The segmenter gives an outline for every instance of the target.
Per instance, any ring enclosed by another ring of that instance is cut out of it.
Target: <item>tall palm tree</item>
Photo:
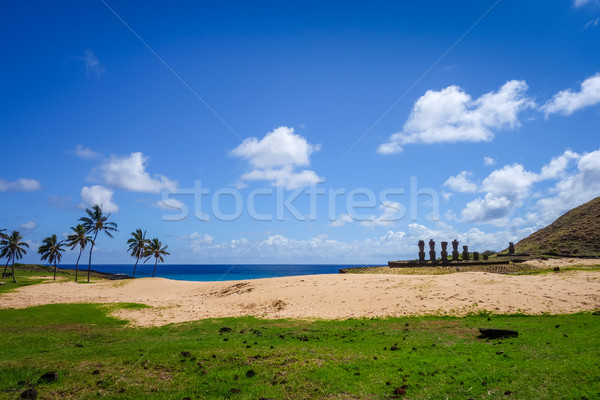
[[[87,245],[88,242],[92,243],[92,237],[87,235],[86,228],[81,224],[79,224],[75,227],[70,227],[73,233],[67,237],[67,246],[70,246],[72,251],[75,247],[79,246],[80,249],[76,264],[76,270],[75,283],[78,279],[78,265],[83,251]]]
[[[57,237],[54,233],[52,236],[46,237],[43,241],[41,246],[39,247],[38,252],[41,256],[42,262],[47,260],[50,265],[54,264],[54,280],[56,279],[57,265],[61,261],[62,257],[62,253],[65,249],[62,247],[66,244],[62,241],[58,241]]]
[[[20,241],[24,238],[18,231],[14,231],[9,235],[5,235],[0,241],[0,257],[7,257],[12,263],[12,268],[11,266],[13,281],[15,283],[17,283],[14,272],[14,268],[15,260],[21,259],[26,252],[25,248],[30,247],[27,243]]]
[[[155,264],[152,277],[154,278],[155,274],[156,268],[158,261],[164,262],[163,256],[170,255],[170,253],[166,251],[169,246],[165,245],[164,248],[158,238],[154,238],[148,243],[146,251],[144,255],[146,258],[145,262],[154,257],[155,259]]]
[[[93,233],[93,237],[91,244],[89,256],[89,260],[87,281],[89,284],[90,278],[91,264],[92,252],[99,232],[103,232],[112,239],[113,235],[110,233],[118,231],[116,223],[108,221],[110,213],[104,216],[100,205],[95,205],[90,209],[86,209],[87,217],[80,218],[87,233]]]
[[[4,239],[7,239],[8,237],[4,232],[7,230],[5,229],[0,229],[0,241]],[[7,256],[7,260],[3,274],[5,274],[9,263],[9,259]],[[2,257],[4,257],[3,255]]]
[[[148,245],[149,241],[146,237],[146,231],[142,232],[139,228],[135,230],[137,231],[131,233],[131,238],[126,242],[130,245],[128,251],[130,252],[131,256],[136,258],[133,273],[133,278],[135,278],[135,274],[137,265],[140,259],[145,256],[146,249]]]

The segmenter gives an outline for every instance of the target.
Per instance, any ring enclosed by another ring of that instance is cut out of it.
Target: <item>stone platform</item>
[[[526,259],[520,259],[515,257],[515,258],[499,260],[485,260],[449,261],[442,262],[441,260],[433,261],[426,261],[410,260],[388,261],[388,266],[391,268],[403,268],[426,267],[449,267],[456,266],[454,267],[483,265],[507,265],[513,262],[517,263],[526,261]]]

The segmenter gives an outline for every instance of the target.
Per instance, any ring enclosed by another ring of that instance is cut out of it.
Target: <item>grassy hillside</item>
[[[516,244],[514,249],[519,253],[529,253],[535,255],[547,254],[552,255],[591,256],[600,256],[600,196],[591,201],[569,211],[548,226],[534,233]]]

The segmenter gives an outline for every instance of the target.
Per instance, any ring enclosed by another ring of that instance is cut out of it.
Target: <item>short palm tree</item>
[[[88,274],[87,281],[89,284],[90,278],[92,252],[99,232],[103,232],[108,236],[112,238],[114,236],[110,233],[118,231],[116,223],[108,221],[110,214],[104,215],[100,205],[95,205],[90,209],[86,209],[87,217],[80,218],[87,233],[93,233],[93,238],[91,242],[89,257]]]
[[[50,265],[54,264],[54,280],[56,279],[57,265],[61,261],[62,257],[62,253],[65,249],[62,247],[66,244],[62,241],[58,241],[57,237],[54,233],[53,235],[48,237],[44,239],[41,246],[39,247],[38,252],[41,256],[41,261],[47,261]]]
[[[83,251],[89,242],[92,243],[92,237],[87,235],[86,228],[81,224],[79,224],[75,227],[70,227],[73,233],[67,237],[67,246],[70,246],[72,251],[75,247],[79,246],[79,250],[80,249],[76,264],[76,268],[75,283],[78,279],[78,265]]]
[[[15,260],[21,259],[26,252],[25,248],[29,247],[28,243],[22,242],[23,237],[18,231],[14,231],[9,235],[5,235],[0,241],[0,257],[7,257],[12,263],[12,268],[11,266],[13,281],[15,283],[17,282],[15,277],[14,268]]]
[[[131,233],[131,238],[127,242],[129,245],[128,251],[129,251],[132,257],[136,258],[136,260],[133,271],[133,278],[135,278],[135,274],[137,265],[140,259],[145,256],[146,251],[149,241],[146,237],[146,231],[142,232],[139,228],[135,230],[137,231]]]
[[[144,255],[146,258],[145,262],[154,257],[155,259],[155,264],[152,277],[154,278],[155,274],[156,268],[158,261],[164,262],[163,256],[170,255],[170,253],[166,251],[168,247],[167,244],[163,247],[161,242],[156,237],[148,243],[146,251]]]

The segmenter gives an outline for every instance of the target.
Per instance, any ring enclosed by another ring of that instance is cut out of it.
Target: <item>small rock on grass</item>
[[[46,373],[39,378],[39,381],[44,382],[53,382],[57,380],[58,380],[58,372],[56,371],[50,371]]]
[[[397,387],[396,389],[395,387],[393,394],[396,395],[402,395],[406,394],[406,390],[401,387]]]
[[[180,353],[182,357],[187,358],[191,357],[191,353],[188,351],[183,351]]]
[[[253,370],[249,370],[248,372],[247,370],[246,377],[249,378],[253,378],[256,374]]]
[[[21,399],[25,399],[36,400],[38,395],[38,391],[37,390],[33,388],[30,388],[22,392],[20,397]]]
[[[481,337],[486,338],[496,339],[497,338],[514,337],[518,337],[519,333],[517,331],[504,329],[491,329],[479,328],[480,334],[481,332]]]

